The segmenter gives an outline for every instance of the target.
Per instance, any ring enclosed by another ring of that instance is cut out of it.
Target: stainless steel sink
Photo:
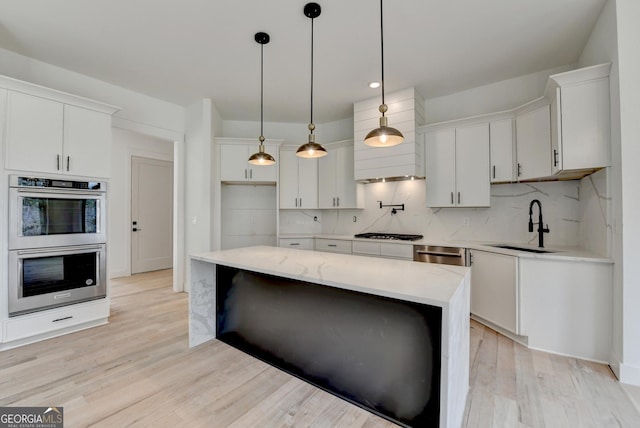
[[[493,245],[489,245],[493,247],[507,249],[519,251],[535,253],[554,253],[555,251],[538,248],[533,248],[516,246],[512,245],[500,244],[497,244]]]

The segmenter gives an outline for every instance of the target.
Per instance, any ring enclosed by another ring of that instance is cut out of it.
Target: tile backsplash
[[[562,245],[582,246],[604,255],[608,254],[607,235],[608,202],[606,184],[606,172],[604,170],[580,180],[545,182],[500,184],[491,186],[491,208],[426,208],[425,180],[421,180],[384,183],[370,183],[365,186],[365,210],[346,210],[280,211],[280,233],[318,233],[348,235],[365,232],[416,233],[435,241],[465,240],[537,244],[537,232],[528,233],[529,204],[532,199],[541,200],[544,222],[551,231],[545,235],[545,246]],[[385,204],[405,204],[405,210],[392,215],[391,208],[379,208],[378,200]],[[536,205],[533,217],[537,223],[538,213]],[[312,220],[313,216],[319,217],[317,223]]]

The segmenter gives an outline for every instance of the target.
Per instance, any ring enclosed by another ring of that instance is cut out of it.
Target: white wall
[[[131,275],[131,156],[138,156],[162,160],[173,161],[173,142],[143,135],[130,131],[114,128],[112,136],[112,176],[109,183],[108,196],[109,217],[108,277],[113,278]]]
[[[277,194],[275,185],[236,185],[222,184],[221,189],[221,222],[224,226],[221,238],[221,249],[228,249],[258,245],[265,245],[276,246],[277,224],[277,215],[276,210]]]
[[[549,76],[556,73],[567,71],[576,67],[572,65],[567,65],[522,76],[478,87],[445,96],[430,98],[426,93],[425,106],[425,119],[427,124],[435,123],[462,118],[503,111],[512,109],[542,96]]]
[[[180,106],[157,99],[53,65],[49,64],[0,48],[0,74],[73,94],[82,96],[114,105],[122,109],[113,116],[124,124],[130,122],[134,125],[140,124],[183,135],[184,129],[184,108]]]
[[[264,134],[265,138],[270,139],[283,140],[283,145],[294,145],[298,146],[307,142],[309,132],[306,123],[286,123],[264,122]],[[345,119],[316,125],[314,132],[316,136],[316,142],[322,144],[344,140],[353,139],[353,118]],[[223,123],[223,131],[221,136],[239,138],[250,138],[254,136],[257,143],[260,132],[260,121],[233,121],[225,120]]]
[[[608,169],[608,189],[610,197],[611,253],[615,261],[613,284],[613,325],[611,367],[622,382],[640,385],[640,339],[639,335],[640,315],[636,306],[640,300],[640,272],[638,268],[635,245],[640,237],[640,232],[637,227],[637,211],[639,183],[637,161],[640,157],[637,150],[638,120],[640,109],[637,104],[638,78],[640,74],[638,70],[637,45],[640,41],[637,26],[640,15],[637,2],[630,0],[609,0],[605,6],[579,60],[581,67],[608,61],[612,63],[610,76],[611,114],[612,167]]]
[[[188,257],[193,254],[208,252],[214,248],[215,231],[214,224],[214,208],[219,202],[220,195],[214,193],[215,164],[214,160],[213,139],[222,123],[219,113],[210,99],[203,99],[187,108],[186,119],[184,178],[185,193],[184,198],[184,256],[183,260],[187,269],[187,278],[184,289],[188,291],[189,279]]]
[[[621,193],[622,261],[622,361],[620,376],[622,382],[640,385],[640,312],[638,308],[640,301],[640,267],[637,246],[640,239],[640,225],[638,221],[640,210],[640,171],[637,164],[640,157],[640,120],[640,97],[640,56],[637,51],[640,44],[640,3],[636,0],[617,0],[617,18],[620,96],[620,119]]]

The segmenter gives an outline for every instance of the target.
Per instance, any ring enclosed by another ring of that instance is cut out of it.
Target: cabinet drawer
[[[279,241],[279,247],[306,250],[314,250],[314,238],[280,238]]]
[[[377,242],[372,242],[352,241],[352,252],[355,254],[360,254],[380,256],[381,252],[381,243]]]
[[[351,254],[352,252],[352,242],[347,240],[338,240],[317,238],[315,240],[315,250],[319,251],[323,251],[340,253]]]
[[[67,306],[61,308],[24,315],[9,319],[5,321],[5,332],[4,341],[9,342],[20,339],[74,326],[80,324],[109,317],[109,304],[107,299],[101,299],[96,301]]]
[[[380,243],[380,255],[384,257],[397,258],[411,260],[413,260],[413,245],[390,243]]]

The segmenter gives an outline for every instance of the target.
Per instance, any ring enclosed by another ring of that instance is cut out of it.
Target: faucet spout
[[[533,215],[533,207],[535,203],[538,207],[538,230],[537,228],[538,236],[538,246],[543,249],[544,245],[543,238],[545,233],[551,232],[548,226],[544,227],[541,202],[537,199],[535,199],[530,202],[529,209],[529,217],[528,228],[529,232],[533,232],[533,225],[534,225],[532,217]]]

